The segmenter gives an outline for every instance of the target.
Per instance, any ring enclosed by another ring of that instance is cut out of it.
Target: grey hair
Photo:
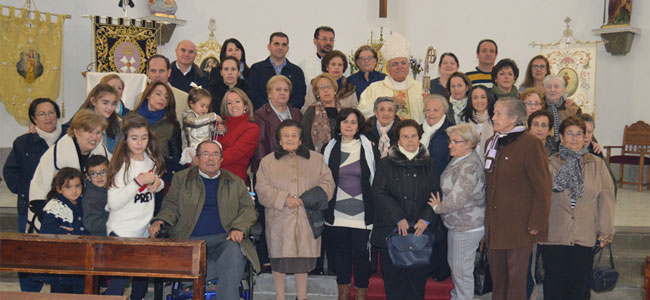
[[[592,127],[592,130],[595,130],[595,123],[593,117],[589,114],[583,113],[576,116],[581,119],[586,123],[590,123]]]
[[[550,74],[545,77],[543,81],[543,86],[546,86],[547,83],[552,80],[559,80],[562,84],[565,89],[566,89],[566,83],[564,77],[554,74]]]
[[[214,140],[206,140],[197,145],[195,155],[200,155],[201,148],[204,144],[208,144],[209,143],[217,145],[220,150],[221,155],[223,155],[223,150],[222,146],[218,141]]]
[[[475,125],[470,123],[460,123],[462,124],[455,125],[447,128],[445,131],[449,136],[452,133],[458,134],[465,142],[470,142],[472,146],[471,148],[474,149],[479,142],[479,135]]]
[[[495,104],[499,104],[503,105],[507,107],[508,113],[508,117],[512,118],[513,117],[517,117],[516,125],[526,125],[527,116],[526,109],[524,104],[521,100],[510,97],[499,98]]]
[[[398,104],[390,97],[378,97],[374,103],[373,113],[374,112],[376,112],[380,103],[387,102],[391,102],[394,106],[396,113],[399,108]]]
[[[431,94],[424,96],[423,100],[425,108],[426,106],[426,104],[430,101],[437,101],[441,103],[443,107],[445,113],[447,113],[449,109],[449,104],[446,98],[438,94]]]

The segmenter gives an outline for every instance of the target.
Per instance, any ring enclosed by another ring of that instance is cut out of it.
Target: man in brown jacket
[[[485,217],[486,237],[488,248],[488,257],[493,284],[493,299],[526,299],[526,274],[530,254],[535,243],[546,240],[548,233],[548,223],[552,183],[548,166],[548,159],[543,143],[526,131],[523,125],[526,119],[525,107],[521,101],[513,98],[502,98],[495,103],[493,120],[495,135],[487,142],[485,167],[487,188]]]

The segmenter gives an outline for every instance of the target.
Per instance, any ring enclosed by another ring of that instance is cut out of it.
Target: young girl
[[[183,150],[179,164],[187,164],[192,162],[196,148],[201,142],[212,139],[215,131],[215,124],[219,123],[223,120],[214,112],[208,112],[211,106],[211,96],[209,92],[193,83],[191,83],[192,88],[189,92],[187,101],[190,108],[183,112],[182,116],[183,128]]]
[[[147,229],[154,212],[154,194],[162,190],[165,183],[159,178],[165,171],[164,159],[157,149],[155,135],[150,135],[148,121],[143,117],[136,114],[130,114],[125,117],[114,155],[110,162],[108,170],[108,196],[107,205],[110,212],[106,226],[108,236],[133,237],[148,237]],[[133,278],[131,299],[142,299],[146,293],[148,278]],[[128,282],[128,278],[113,278],[105,294],[110,295],[121,295]]]
[[[92,110],[106,118],[108,125],[105,131],[103,139],[103,143],[111,154],[113,153],[119,134],[121,119],[116,110],[119,101],[118,93],[111,85],[99,83],[91,90],[85,101],[81,106],[80,109],[88,109]]]
[[[82,222],[83,214],[81,202],[81,197],[83,188],[81,172],[74,168],[66,167],[59,170],[52,182],[51,189],[47,196],[49,200],[43,209],[43,219],[40,233],[51,234],[59,234],[88,235],[89,233],[84,227]],[[84,291],[84,278],[80,276],[68,275],[42,275],[42,280],[51,284],[51,293],[75,293],[82,294]]]

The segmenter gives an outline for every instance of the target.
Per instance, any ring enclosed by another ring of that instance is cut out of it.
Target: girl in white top
[[[142,116],[135,114],[130,114],[124,120],[123,126],[120,131],[120,135],[113,158],[110,162],[108,172],[108,179],[109,185],[107,206],[110,213],[107,223],[107,234],[125,237],[148,237],[147,230],[149,223],[153,216],[155,203],[154,194],[164,188],[164,183],[160,178],[165,171],[164,160],[156,147],[155,137],[151,136],[147,120]]]

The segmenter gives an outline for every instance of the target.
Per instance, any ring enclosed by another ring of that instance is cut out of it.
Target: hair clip
[[[190,87],[198,89],[202,89],[202,86],[195,84],[197,83],[191,82],[190,85]]]

